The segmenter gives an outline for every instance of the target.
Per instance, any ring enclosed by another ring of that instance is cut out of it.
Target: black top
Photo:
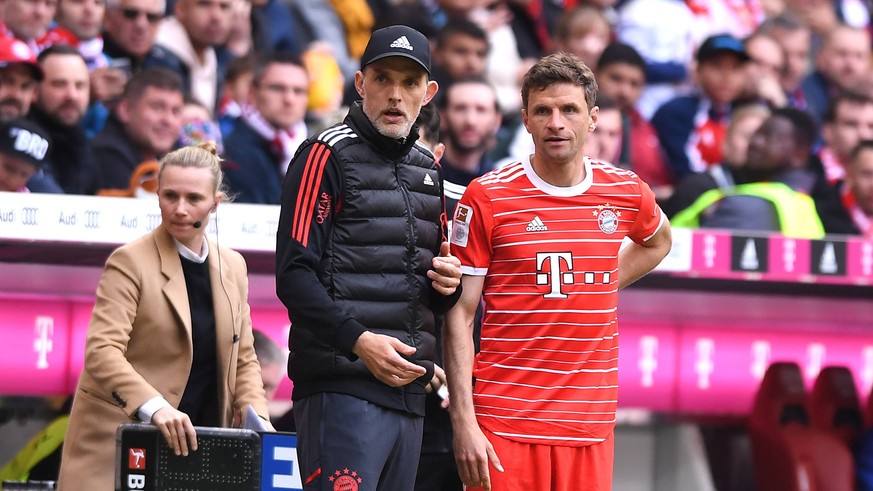
[[[92,189],[96,191],[103,189],[128,189],[130,185],[130,178],[137,166],[144,161],[135,144],[126,132],[124,125],[115,113],[111,113],[100,133],[95,136],[90,145],[94,166],[93,185]]]
[[[195,426],[218,426],[219,422],[216,379],[218,370],[216,344],[215,319],[208,265],[208,262],[197,263],[182,257],[181,259],[190,306],[191,316],[193,352],[192,365],[185,391],[179,405],[179,410],[187,414]]]
[[[409,138],[393,139],[380,135],[362,112],[360,105],[354,105],[343,123],[328,129],[302,145],[286,174],[277,239],[277,294],[288,309],[293,326],[289,340],[289,375],[294,382],[294,401],[324,390],[351,395],[393,409],[424,416],[424,387],[430,380],[435,349],[434,314],[443,311],[456,300],[459,293],[448,298],[433,290],[426,275],[446,233],[441,180],[430,152],[415,144],[416,127]],[[409,359],[427,369],[427,374],[406,387],[392,388],[377,380],[351,351],[360,334],[367,330],[395,337],[418,350]]]
[[[88,137],[80,125],[66,126],[47,114],[38,105],[32,105],[28,118],[38,124],[48,132],[52,143],[44,170],[62,189],[65,194],[93,194],[96,190],[92,189],[93,177],[93,171]],[[28,185],[29,189],[34,192],[45,192],[34,188]]]

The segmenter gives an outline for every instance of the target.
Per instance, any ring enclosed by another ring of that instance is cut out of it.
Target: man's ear
[[[433,152],[435,160],[435,161],[439,162],[444,154],[445,150],[445,146],[443,143],[439,142],[434,147]]]
[[[589,113],[590,119],[589,132],[594,131],[599,115],[599,106],[594,106]]]
[[[116,107],[116,111],[118,116],[122,123],[127,124],[130,120],[130,105],[128,100],[123,97]]]
[[[439,87],[437,82],[433,80],[429,80],[427,83],[427,90],[422,105],[428,104],[433,98],[437,94]]]
[[[356,91],[361,98],[365,97],[364,96],[363,85],[363,81],[364,75],[362,71],[357,71],[355,74],[355,78],[354,82]]]

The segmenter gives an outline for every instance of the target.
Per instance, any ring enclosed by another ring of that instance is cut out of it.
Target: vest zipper
[[[406,263],[406,280],[411,290],[415,288],[415,266],[412,261],[415,257],[415,246],[416,240],[414,212],[409,195],[409,190],[404,186],[402,181],[399,176],[399,163],[394,161],[393,166],[395,181],[400,189],[404,199],[406,207],[407,237],[407,254],[410,260]],[[414,327],[418,322],[418,309],[412,305],[407,306],[412,310],[411,315],[411,322],[408,329],[411,344],[418,349],[418,345]]]

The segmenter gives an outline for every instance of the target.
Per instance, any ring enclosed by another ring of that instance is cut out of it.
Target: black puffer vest
[[[338,392],[353,395],[390,408],[424,415],[424,387],[432,377],[436,343],[434,333],[434,314],[430,308],[432,291],[427,274],[441,242],[442,191],[440,175],[430,152],[415,144],[416,136],[402,142],[379,135],[359,106],[354,106],[344,122],[322,132],[316,139],[331,147],[333,157],[340,161],[344,188],[328,243],[317,273],[320,280],[336,303],[370,331],[395,337],[418,349],[410,360],[427,368],[427,374],[406,387],[392,388],[377,380],[359,359],[354,361],[299,329],[291,329],[293,339],[292,368],[295,374],[295,392]],[[419,130],[415,126],[410,133],[417,136]]]

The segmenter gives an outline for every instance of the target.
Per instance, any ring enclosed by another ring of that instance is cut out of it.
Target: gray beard
[[[374,122],[374,125],[378,132],[384,136],[395,139],[401,139],[406,138],[409,134],[413,123],[407,123],[400,126],[396,125],[385,125],[380,122]]]

